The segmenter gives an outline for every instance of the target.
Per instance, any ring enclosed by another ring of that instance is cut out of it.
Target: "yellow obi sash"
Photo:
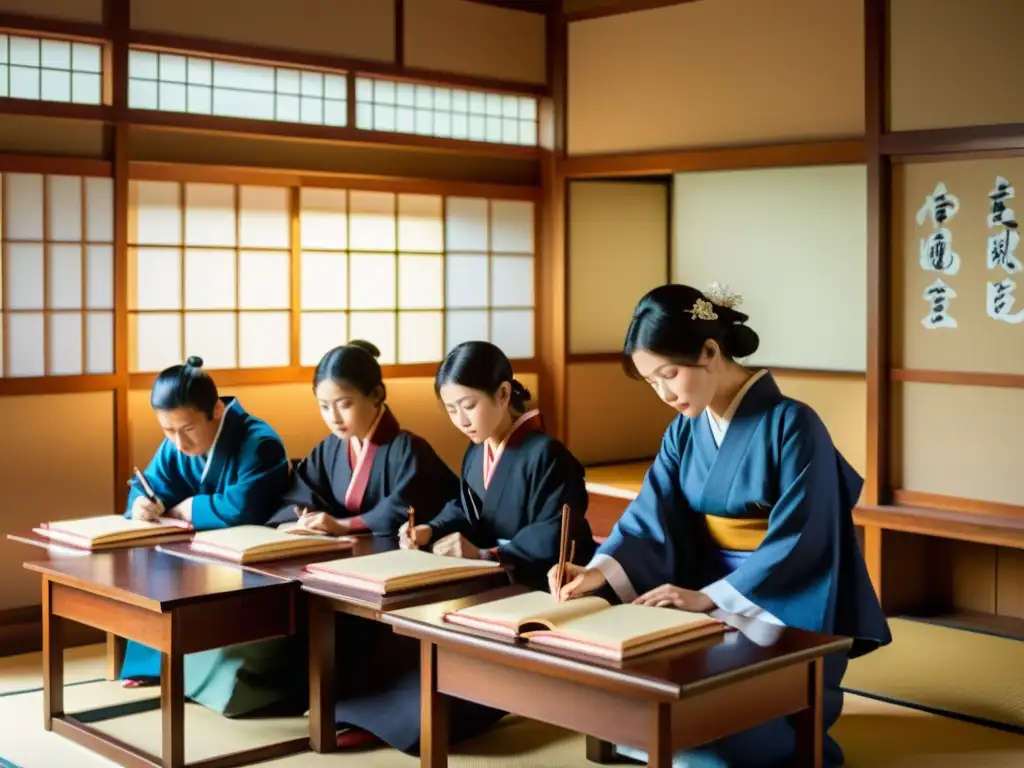
[[[711,537],[718,547],[725,550],[749,552],[758,548],[767,534],[769,520],[766,509],[765,517],[761,518],[740,518],[705,515],[707,529]]]

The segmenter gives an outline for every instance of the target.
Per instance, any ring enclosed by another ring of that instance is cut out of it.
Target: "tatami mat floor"
[[[844,714],[833,732],[847,752],[847,765],[853,768],[1019,768],[1024,765],[1024,737],[857,696],[848,696]],[[107,768],[113,764],[42,728],[42,695],[40,691],[39,653],[0,660],[0,690],[9,693],[0,697],[0,767],[7,760],[22,768],[51,768],[70,764],[80,768]],[[575,733],[510,716],[489,734],[460,746],[451,761],[453,768],[526,768],[570,768],[593,765],[585,761],[583,738]],[[307,724],[304,718],[245,720],[226,720],[196,705],[186,706],[187,760],[192,761],[304,735]],[[104,672],[103,646],[68,651],[66,670],[68,681],[78,681],[64,692],[67,712],[153,699],[154,689],[124,690],[116,683],[95,680]],[[419,762],[387,748],[320,756],[311,752],[260,764],[269,768],[309,768],[332,766],[356,768],[414,768]],[[125,741],[154,752],[160,748],[160,710],[140,708],[137,712],[93,725]]]
[[[958,629],[915,620],[893,618],[889,620],[895,641],[888,646],[851,662],[843,682],[847,689],[919,706],[934,712],[959,714],[977,721],[999,723],[1024,732],[1024,641]]]

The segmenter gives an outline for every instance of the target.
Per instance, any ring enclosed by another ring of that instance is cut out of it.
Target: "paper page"
[[[515,627],[519,627],[531,621],[541,622],[550,627],[560,626],[575,619],[609,608],[609,604],[601,598],[592,596],[575,599],[560,603],[548,592],[534,591],[466,608],[456,612],[459,617],[464,617],[475,622],[480,621]]]
[[[465,569],[470,570],[485,571],[491,569],[499,570],[502,566],[496,562],[448,557],[418,550],[394,550],[392,551],[352,558],[333,560],[309,565],[308,570],[313,573],[323,572],[354,577],[376,583],[385,583],[425,574]]]
[[[198,532],[193,539],[194,544],[241,552],[257,548],[287,548],[293,546],[302,545],[302,540],[284,531],[270,527],[253,525],[243,525],[220,529]],[[338,541],[335,537],[323,535],[317,537],[327,541]]]
[[[686,612],[670,608],[661,608],[630,604],[611,606],[606,610],[566,620],[560,621],[556,629],[560,636],[614,648],[627,648],[632,645],[675,634],[683,634],[687,631],[721,623],[706,614]]]
[[[99,539],[115,537],[119,535],[145,534],[150,535],[155,532],[166,530],[172,527],[161,521],[151,522],[127,518],[119,515],[105,515],[99,516],[69,520],[50,522],[45,524],[44,529],[64,533],[90,541],[95,541]]]

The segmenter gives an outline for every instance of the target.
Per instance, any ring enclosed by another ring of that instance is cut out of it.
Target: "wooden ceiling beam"
[[[546,14],[553,4],[552,0],[465,0],[463,1],[499,8],[537,14]]]
[[[582,21],[649,10],[698,1],[696,0],[608,0],[610,1],[592,7],[566,12],[565,17],[567,22],[573,22]]]

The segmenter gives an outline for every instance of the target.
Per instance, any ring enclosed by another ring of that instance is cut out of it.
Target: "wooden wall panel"
[[[162,0],[131,0],[131,16],[133,29],[187,36],[212,38],[223,41],[380,61],[393,61],[395,56],[394,3],[389,0],[293,0],[283,3],[278,0]]]
[[[894,354],[895,366],[911,369],[931,369],[999,373],[1024,373],[1024,313],[1024,288],[1017,273],[1010,274],[1001,267],[989,268],[987,254],[989,238],[1007,230],[1001,226],[989,227],[988,220],[992,203],[989,197],[1001,175],[1012,184],[1024,185],[1024,157],[903,164],[894,169],[893,214],[893,238]],[[919,226],[915,217],[941,182],[949,195],[957,197],[960,209],[942,225],[949,233],[949,244],[960,259],[955,275],[921,268],[921,243],[936,231],[930,213]],[[957,295],[948,301],[948,315],[955,319],[957,327],[927,328],[921,321],[929,315],[930,303],[924,299],[925,290],[939,279]],[[1020,315],[1016,322],[996,321],[987,315],[987,285],[1011,278],[1017,285],[1014,304],[1008,308],[1008,315]],[[1024,263],[1024,247],[1016,247],[1017,263]],[[1006,200],[1006,206],[1012,210],[1019,198]]]
[[[543,84],[546,79],[545,34],[545,15],[505,9],[459,0],[405,0],[405,65],[412,67],[530,83]]]
[[[103,14],[104,0],[0,0],[0,13],[15,13],[70,21],[94,23],[103,23]]]
[[[719,0],[689,3],[570,24],[569,37],[569,153],[576,154],[763,143],[860,136],[864,128],[863,2],[856,0]]]
[[[321,419],[309,384],[284,384],[224,388],[222,395],[234,395],[247,411],[267,421],[279,433],[291,458],[301,458],[329,433]],[[402,426],[426,439],[455,472],[459,471],[468,440],[451,424],[449,417],[434,395],[432,378],[413,378],[386,381],[389,405]],[[142,468],[147,464],[164,437],[149,406],[149,391],[134,390],[129,393],[129,422],[131,433],[132,462]],[[537,376],[533,374],[517,374],[517,378],[534,394],[537,390]]]
[[[78,120],[6,114],[0,116],[0,152],[15,154],[97,158],[107,158],[106,148],[105,127],[100,123]]]
[[[666,282],[668,269],[670,183],[600,182],[570,183],[569,224],[569,353],[619,352],[636,303],[647,291]]]
[[[891,39],[889,46],[890,88],[889,128],[896,131],[1020,122],[1024,122],[1024,100],[1008,95],[1006,84],[1020,81],[1024,76],[1024,47],[1006,38],[1007,31],[1024,28],[1024,4],[1002,0],[889,0]]]
[[[568,410],[569,422],[569,447],[584,464],[620,462],[655,456],[664,432],[675,415],[674,411],[659,400],[648,384],[627,378],[617,361],[569,364]],[[863,379],[822,374],[788,374],[783,372],[772,374],[783,393],[813,407],[829,431],[835,445],[858,472],[865,473],[866,384]]]
[[[999,548],[997,556],[997,579],[996,612],[1002,616],[1024,619],[1024,551],[1015,549]]]
[[[964,498],[1024,505],[1024,485],[1021,481],[1020,458],[1020,435],[1024,434],[1024,392],[1018,389],[907,382],[893,385],[899,396],[899,413],[894,413],[895,427],[902,436],[897,456],[900,472],[894,479],[895,486],[904,489]]]
[[[40,604],[39,575],[23,570],[22,563],[38,555],[37,550],[6,540],[7,533],[28,530],[42,521],[114,513],[113,395],[109,392],[0,397],[0,417],[4,438],[0,446],[0,497],[4,524],[0,533],[0,610]]]
[[[580,461],[586,464],[617,462],[653,456],[657,453],[664,432],[676,412],[661,402],[648,384],[628,378],[617,361],[591,363],[573,363],[568,366],[567,407],[568,446]]]
[[[539,166],[535,160],[484,157],[390,147],[359,147],[317,142],[283,141],[275,139],[202,133],[189,134],[184,141],[180,133],[166,130],[133,128],[131,135],[131,156],[133,160],[175,163],[187,163],[407,177],[517,184],[539,185]]]

